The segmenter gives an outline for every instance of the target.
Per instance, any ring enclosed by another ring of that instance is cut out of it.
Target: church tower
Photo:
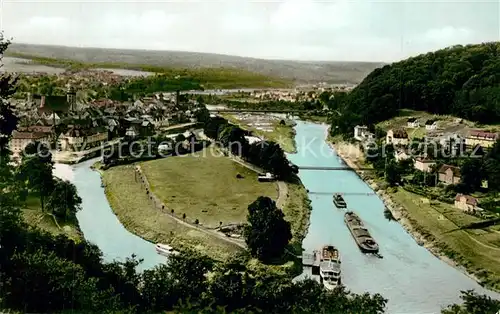
[[[72,111],[76,111],[76,93],[73,87],[69,84],[67,86],[67,102],[69,106],[69,110]]]

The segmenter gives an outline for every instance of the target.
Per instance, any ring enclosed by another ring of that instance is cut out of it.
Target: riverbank
[[[135,165],[113,167],[105,171],[100,171],[105,188],[105,193],[111,208],[124,227],[132,233],[154,244],[159,242],[169,244],[177,249],[190,248],[217,260],[225,260],[242,249],[239,246],[217,238],[199,230],[190,227],[163,211],[157,209],[154,205],[151,198],[142,185],[136,181]]]
[[[116,139],[108,142],[103,146],[94,147],[86,150],[76,152],[66,151],[52,151],[53,161],[60,164],[72,165],[80,163],[100,156],[104,148],[107,148],[119,144],[120,139]]]
[[[494,259],[486,259],[482,254],[476,253],[478,249],[477,244],[478,240],[469,235],[461,237],[451,233],[450,229],[446,230],[439,229],[438,223],[449,223],[442,215],[437,215],[435,220],[440,222],[435,224],[433,230],[426,225],[421,224],[426,221],[424,216],[429,215],[420,204],[414,208],[409,208],[409,204],[403,205],[403,194],[411,194],[406,191],[399,191],[393,188],[387,188],[385,184],[375,178],[373,174],[368,171],[359,170],[359,168],[367,166],[362,158],[363,154],[357,145],[352,144],[340,141],[334,143],[328,141],[329,146],[334,149],[347,166],[354,169],[360,178],[364,180],[376,192],[392,215],[413,238],[418,244],[424,247],[434,255],[451,266],[459,270],[466,275],[480,284],[485,286],[492,290],[499,291],[497,271],[492,265]],[[469,250],[467,254],[459,253],[453,249],[455,246]],[[411,201],[412,204],[421,202],[421,197],[415,195]],[[480,255],[481,260],[471,258],[472,253],[476,255]],[[484,270],[488,265],[496,271],[490,272]],[[466,233],[466,231],[461,230],[455,232],[461,232]],[[417,219],[417,215],[424,215],[422,216]],[[464,255],[468,255],[466,259]]]
[[[283,210],[286,220],[290,221],[292,232],[291,248],[297,254],[301,253],[302,242],[308,230],[311,207],[307,192],[305,188],[298,177],[292,182],[261,183],[257,181],[257,173],[262,171],[244,161],[226,157],[218,158],[207,157],[205,163],[211,160],[214,165],[199,164],[201,158],[190,160],[188,156],[145,163],[141,163],[140,172],[142,185],[131,171],[136,165],[120,166],[101,171],[99,161],[91,167],[100,173],[110,205],[117,217],[129,231],[148,241],[155,242],[162,242],[181,247],[186,246],[197,249],[202,253],[217,259],[223,260],[245,245],[242,239],[234,239],[240,247],[235,250],[232,243],[223,243],[233,239],[215,230],[223,221],[223,226],[246,223],[246,209],[250,200],[241,205],[240,214],[235,212],[235,201],[223,202],[228,198],[249,199],[248,191],[252,191],[255,198],[261,195],[272,193],[276,184],[278,192],[277,204]],[[214,192],[206,191],[215,188],[202,183],[211,180],[215,175],[225,182],[230,179],[235,182],[221,186],[220,197],[213,199]],[[177,172],[166,177],[173,178],[186,178],[187,190],[172,187],[176,180],[161,177],[168,172]],[[177,228],[179,224],[190,224],[191,232]],[[207,235],[203,240],[197,235],[208,232],[217,232],[217,236]],[[232,190],[245,188],[246,192],[242,191],[228,193],[228,185]],[[137,204],[137,199],[142,199],[142,208]],[[149,215],[154,215],[157,219],[147,219]],[[224,210],[224,203],[232,204]],[[165,180],[170,180],[165,187]],[[215,217],[209,214],[214,211]],[[196,188],[200,184],[206,186]],[[128,190],[124,193],[124,185]],[[188,165],[185,163],[197,163]],[[159,165],[163,169],[157,169]],[[223,165],[226,169],[220,169]],[[203,201],[207,197],[211,198]]]
[[[39,198],[29,197],[23,205],[22,210],[23,218],[28,225],[35,227],[48,232],[55,236],[60,235],[65,235],[76,242],[83,240],[83,235],[80,229],[77,221],[70,223],[65,222],[63,223],[58,222],[55,216],[47,212],[41,210],[40,202]]]

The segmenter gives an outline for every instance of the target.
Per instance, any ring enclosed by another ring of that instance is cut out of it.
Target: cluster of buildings
[[[291,90],[266,90],[262,91],[255,91],[250,93],[250,96],[255,99],[261,101],[280,101],[295,102],[299,100],[299,93],[296,92]]]
[[[435,130],[439,127],[438,126],[437,120],[433,119],[428,119],[424,122],[418,119],[419,118],[412,118],[414,117],[407,119],[407,127],[410,128],[418,128],[422,126],[425,126],[425,129],[429,131]]]
[[[385,144],[391,144],[395,147],[394,156],[396,161],[407,160],[413,158],[413,165],[414,169],[427,173],[436,172],[436,183],[440,183],[444,185],[455,185],[461,183],[461,175],[460,168],[454,165],[442,164],[429,156],[419,156],[414,159],[409,153],[410,138],[405,128],[388,129],[385,139]],[[457,156],[461,152],[468,150],[472,152],[488,150],[492,147],[499,138],[499,133],[478,130],[471,130],[464,136],[455,133],[441,134],[434,134],[425,138],[423,144],[433,143],[448,148],[451,156]],[[477,199],[469,195],[457,194],[455,202],[455,206],[469,213],[471,213],[481,210],[478,206],[479,203]],[[375,135],[369,131],[366,126],[356,126],[354,129],[354,138],[363,142],[375,142]],[[429,120],[425,124],[427,130],[435,130],[436,120]],[[418,120],[408,120],[408,128],[417,127]]]
[[[87,70],[68,70],[53,76],[49,75],[54,84],[57,85],[65,85],[70,82],[74,87],[82,89],[95,84],[110,85],[116,85],[129,79],[129,77],[113,73],[115,72],[104,70],[94,70],[91,69]],[[28,82],[39,82],[42,78],[46,78],[48,74],[36,72],[34,73],[24,73],[22,78]]]
[[[15,109],[20,121],[18,128],[13,134],[10,146],[14,158],[18,158],[23,150],[29,143],[37,141],[46,145],[50,148],[58,151],[79,152],[104,145],[111,139],[127,136],[133,138],[149,136],[155,133],[156,128],[169,125],[196,121],[195,116],[198,107],[193,103],[179,104],[178,95],[167,93],[161,93],[131,102],[118,102],[107,99],[94,101],[87,103],[79,103],[76,98],[76,94],[73,88],[69,87],[65,96],[54,96],[32,95],[27,101],[17,103]]]
[[[347,92],[353,89],[355,85],[346,85],[338,84],[334,85],[323,83],[320,84],[299,86],[293,89],[285,89],[263,90],[256,90],[248,92],[247,93],[249,97],[259,101],[285,101],[289,102],[306,101],[312,101],[318,98],[321,93],[326,92]]]

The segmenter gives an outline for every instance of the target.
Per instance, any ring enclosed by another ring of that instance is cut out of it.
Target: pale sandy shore
[[[58,177],[58,178],[72,182],[74,178],[74,175],[72,166],[65,164],[59,163],[55,163],[54,165],[53,172],[54,176]]]

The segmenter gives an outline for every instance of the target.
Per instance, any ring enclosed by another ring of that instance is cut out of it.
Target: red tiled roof
[[[43,138],[47,135],[46,134],[38,132],[24,132],[14,131],[13,134],[13,139],[34,139],[32,140]]]
[[[460,177],[460,168],[457,168],[459,167],[444,164],[444,165],[441,166],[438,172],[440,173],[444,173],[449,169],[451,169],[453,173],[454,176],[459,177]]]
[[[396,129],[392,130],[393,132],[393,137],[396,138],[408,138],[408,136],[407,132],[403,129]]]
[[[498,133],[495,133],[478,130],[474,130],[470,132],[469,136],[473,137],[477,137],[485,139],[494,140],[496,140],[498,136]]]
[[[475,198],[469,195],[459,194],[457,194],[455,198],[456,201],[461,201],[462,198],[465,198],[466,200],[466,204],[476,206],[478,205],[478,200]]]
[[[23,132],[32,132],[47,133],[51,133],[53,132],[53,128],[52,126],[40,125],[31,125],[33,126],[24,127],[20,127],[19,126],[18,131]]]

